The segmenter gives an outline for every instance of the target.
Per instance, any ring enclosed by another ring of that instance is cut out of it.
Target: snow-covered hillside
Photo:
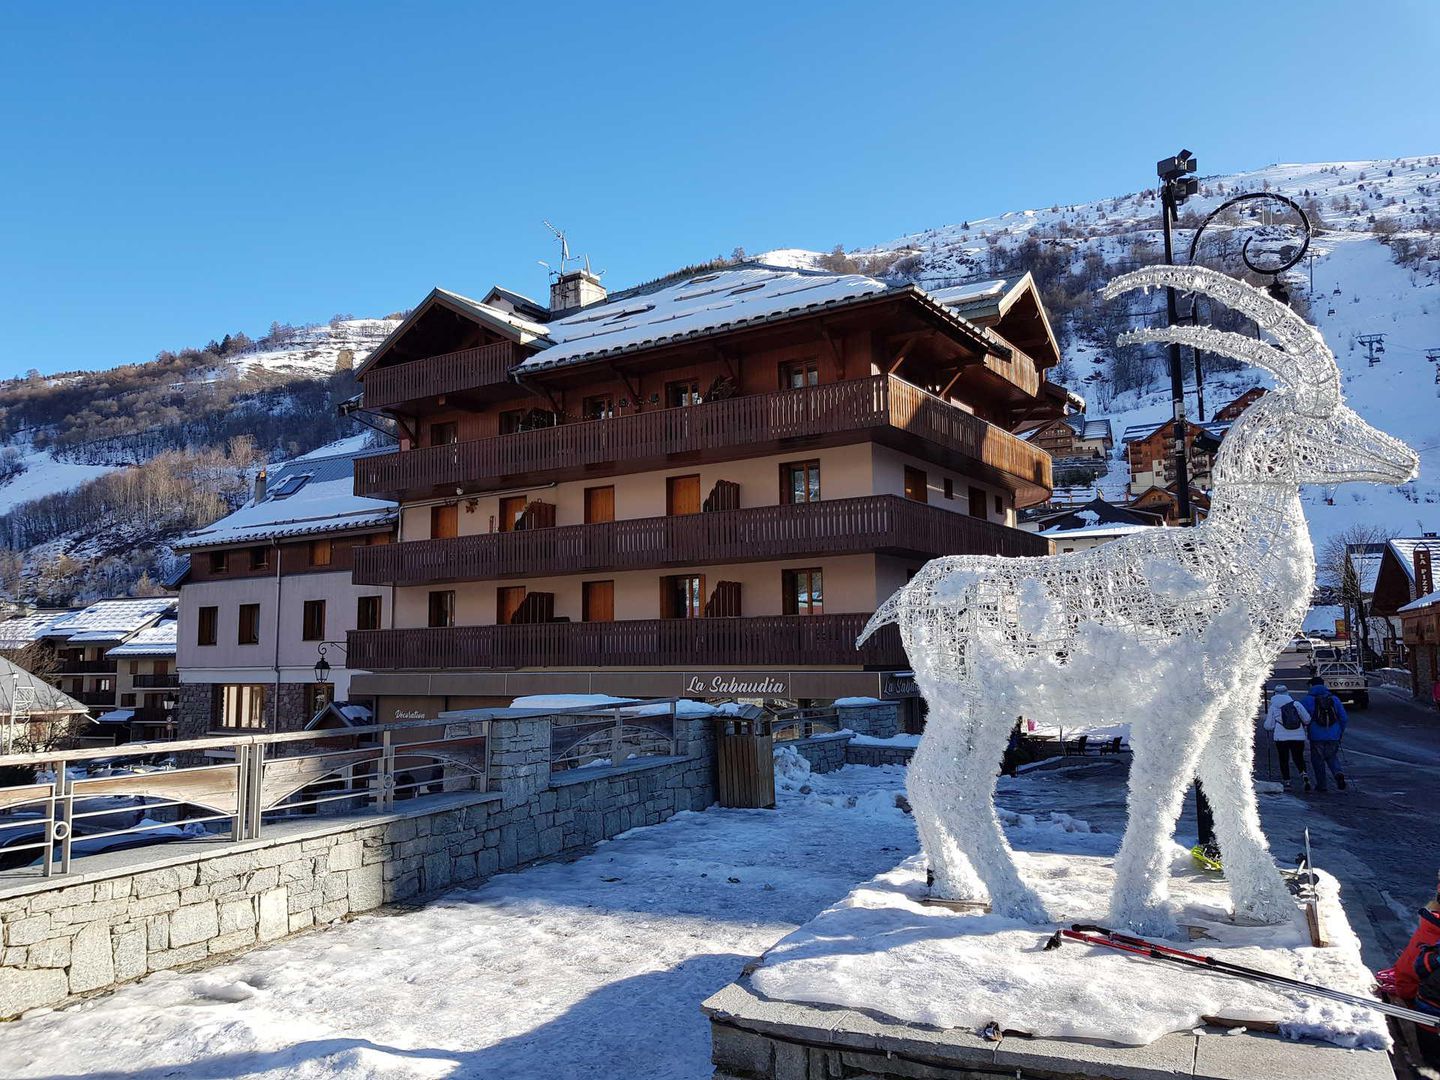
[[[1187,202],[1175,246],[1184,258],[1194,225],[1227,199],[1243,192],[1277,191],[1318,212],[1321,224],[1310,249],[1314,261],[1303,262],[1286,277],[1293,295],[1306,303],[1341,364],[1348,402],[1370,421],[1421,450],[1422,478],[1398,490],[1352,485],[1335,490],[1309,489],[1304,496],[1316,544],[1358,522],[1406,533],[1440,528],[1440,365],[1425,356],[1440,348],[1440,213],[1440,156],[1384,160],[1275,165],[1245,173],[1202,178],[1200,195]],[[1046,253],[1059,252],[1075,273],[1099,259],[1102,279],[1158,254],[1161,238],[1158,201],[1153,190],[1090,203],[1011,212],[909,234],[891,242],[850,252],[863,265],[892,266],[923,286],[936,287],[999,270],[1027,269],[1021,248],[1032,240]],[[1092,293],[1067,315],[1067,359],[1057,378],[1089,400],[1089,415],[1111,417],[1117,437],[1127,426],[1160,421],[1169,416],[1168,380],[1160,373],[1148,386],[1117,393],[1109,332],[1098,327],[1101,303]],[[1248,387],[1267,381],[1260,372],[1248,371],[1208,374],[1204,391],[1206,417]],[[1256,216],[1236,222],[1247,227],[1271,225],[1272,243],[1294,242],[1277,204],[1255,202]],[[1254,232],[1234,232],[1218,219],[1203,235],[1201,258]],[[833,255],[783,248],[760,258],[788,265],[823,266]],[[1100,485],[1109,498],[1122,498],[1127,473],[1119,446],[1110,473]],[[1358,336],[1384,333],[1384,355],[1371,367]],[[1211,264],[1236,273],[1242,266],[1234,259]],[[1196,416],[1192,378],[1189,411]]]
[[[8,513],[22,503],[56,493],[69,490],[110,471],[110,467],[90,465],[57,460],[46,451],[28,450],[21,455],[19,464],[23,466],[24,471],[0,484],[0,514]]]
[[[290,340],[277,347],[256,349],[227,358],[243,373],[266,371],[294,377],[323,376],[361,363],[399,323],[397,319],[352,319],[297,329]]]

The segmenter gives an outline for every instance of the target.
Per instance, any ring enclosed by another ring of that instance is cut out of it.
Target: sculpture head
[[[1272,342],[1206,327],[1190,326],[1136,330],[1120,335],[1118,343],[1171,342],[1230,357],[1271,372],[1278,388],[1249,407],[1225,438],[1215,468],[1216,481],[1289,486],[1306,483],[1333,484],[1352,481],[1401,484],[1418,475],[1418,455],[1399,440],[1372,427],[1341,401],[1339,366],[1320,333],[1290,309],[1246,283],[1201,266],[1154,266],[1122,275],[1108,284],[1103,294],[1107,300],[1138,288],[1168,287],[1208,296],[1252,318]]]

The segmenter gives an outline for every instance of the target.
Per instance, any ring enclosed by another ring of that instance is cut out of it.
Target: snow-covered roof
[[[967,283],[928,291],[931,298],[943,305],[958,308],[977,304],[981,302],[997,300],[1013,288],[1020,282],[1018,278],[1005,279],[1001,278]]]
[[[1440,603],[1440,589],[1420,597],[1414,601],[1397,609],[1399,612],[1418,610],[1433,604]]]
[[[1361,593],[1365,595],[1373,594],[1378,575],[1383,559],[1383,551],[1352,551],[1347,554],[1357,579]]]
[[[128,640],[106,652],[107,657],[173,656],[176,652],[177,642],[177,622],[173,619],[165,619],[153,625],[143,628]]]
[[[1416,550],[1424,545],[1434,552],[1435,561],[1440,562],[1440,537],[1420,537],[1393,538],[1387,544],[1412,583],[1415,576],[1414,555]]]
[[[1123,432],[1121,438],[1122,443],[1129,443],[1147,437],[1170,423],[1172,419],[1168,418],[1154,423],[1128,426]],[[1219,440],[1232,425],[1231,421],[1212,421],[1199,422],[1189,421],[1188,426],[1193,427],[1198,426]]]
[[[354,495],[353,469],[355,459],[385,450],[369,449],[317,458],[302,458],[276,467],[269,473],[266,498],[257,504],[254,500],[211,525],[182,537],[176,546],[189,549],[250,543],[282,538],[346,531],[390,524],[396,517],[396,503]]]
[[[0,657],[0,714],[8,715],[12,713],[15,687],[28,685],[34,689],[34,699],[29,708],[32,714],[80,714],[89,713],[87,707],[37,676],[8,660]]]
[[[125,724],[134,718],[134,709],[114,709],[101,714],[96,719],[96,723],[105,724]]]
[[[1113,440],[1113,433],[1110,420],[1105,418],[1098,419],[1084,419],[1083,425],[1079,433],[1082,439],[1108,439]]]
[[[1039,535],[1054,540],[1088,537],[1093,538],[1108,536],[1118,537],[1161,527],[1153,525],[1131,524],[1097,523],[1097,524],[1067,529],[1052,529],[1042,530]]]
[[[50,611],[35,613],[6,620],[0,623],[0,648],[19,649],[39,639],[51,625],[59,620],[69,618],[72,612],[68,611]]]
[[[118,641],[155,622],[163,615],[174,610],[178,601],[173,597],[152,597],[99,601],[56,621],[45,631],[44,636],[62,638],[71,643],[99,643],[107,641]]]

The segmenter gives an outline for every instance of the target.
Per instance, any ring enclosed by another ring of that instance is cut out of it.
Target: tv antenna
[[[566,270],[566,264],[571,258],[568,242],[565,232],[546,220],[542,223],[552,232],[560,244],[561,254],[558,270],[542,260],[538,263],[543,266],[553,275],[563,275]]]

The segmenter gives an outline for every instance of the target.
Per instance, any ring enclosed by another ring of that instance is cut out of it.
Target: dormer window
[[[275,487],[270,495],[270,499],[281,499],[289,497],[299,491],[311,478],[311,474],[289,475]]]

